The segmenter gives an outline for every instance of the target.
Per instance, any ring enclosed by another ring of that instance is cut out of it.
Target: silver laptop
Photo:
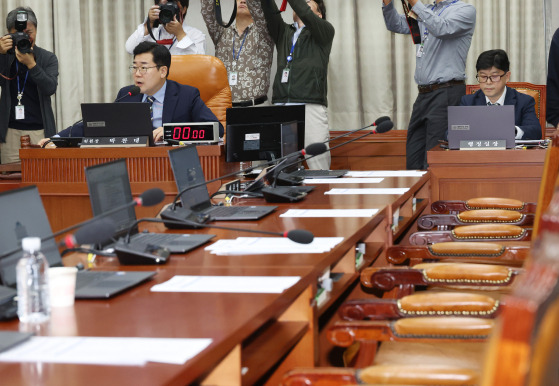
[[[47,238],[52,236],[52,231],[38,191],[35,186],[22,188],[0,193],[0,212],[3,216],[0,220],[0,257],[0,277],[3,285],[14,288],[16,287],[16,264],[22,255],[22,251],[9,253],[21,245],[21,239],[28,236]],[[94,271],[83,271],[78,271],[75,297],[79,299],[86,298],[109,298],[154,276],[155,272]],[[49,266],[62,266],[62,259],[57,245],[53,237],[42,242],[41,250],[49,262]]]
[[[269,214],[277,208],[277,206],[212,206],[209,194],[205,184],[205,179],[199,158],[196,145],[184,146],[169,151],[169,158],[177,186],[179,192],[191,186],[202,184],[202,185],[187,191],[181,195],[181,200],[182,206],[189,209],[202,216],[209,216],[210,220],[219,221],[242,220],[257,220]]]
[[[514,148],[515,144],[515,129],[514,106],[510,105],[503,106],[448,106],[448,144],[450,149],[463,149],[472,148],[493,149]]]

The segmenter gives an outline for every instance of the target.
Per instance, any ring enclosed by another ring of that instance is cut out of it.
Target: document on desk
[[[37,362],[83,364],[130,366],[142,366],[149,362],[154,362],[176,364],[182,364],[197,355],[211,344],[211,339],[154,338],[111,337],[32,337],[30,340],[0,354],[0,362]]]
[[[358,178],[377,177],[420,177],[424,175],[428,171],[414,170],[376,170],[372,171],[348,171],[345,176],[348,177]]]
[[[343,217],[347,217],[351,218],[358,217],[371,217],[378,213],[379,209],[289,209],[284,213],[280,215],[280,217],[309,218]]]
[[[319,179],[321,178],[313,179],[303,179],[303,183],[311,185],[316,184],[362,184],[367,183],[376,184],[382,182],[385,178],[350,178],[342,177],[340,178],[329,178]]]
[[[341,189],[332,189],[324,193],[330,195],[389,195],[393,194],[396,195],[400,195],[406,193],[410,188],[369,188]]]
[[[222,255],[243,255],[272,254],[321,253],[328,252],[343,240],[343,237],[315,237],[312,243],[308,244],[301,244],[282,237],[240,237],[236,239],[222,239],[205,248],[213,254]]]
[[[178,275],[165,282],[153,286],[150,291],[157,292],[184,292],[207,293],[281,293],[295,284],[301,279],[297,276],[266,276],[262,277],[252,276],[192,276]]]

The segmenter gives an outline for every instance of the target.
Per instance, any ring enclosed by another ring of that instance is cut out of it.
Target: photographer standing
[[[125,46],[128,53],[133,54],[134,48],[140,43],[144,41],[156,42],[167,47],[172,55],[205,54],[205,34],[193,27],[186,25],[185,20],[186,15],[189,4],[189,0],[168,1],[166,0],[154,0],[155,5],[151,6],[148,12],[147,20],[142,24],[140,24],[136,30],[128,39]],[[161,8],[163,8],[165,16],[171,14],[172,18],[160,20]]]
[[[267,94],[270,84],[270,73],[273,60],[274,43],[268,33],[267,26],[263,11],[259,0],[237,0],[237,10],[235,23],[226,29],[217,22],[215,0],[201,0],[201,12],[215,47],[216,56],[224,63],[227,68],[232,95],[233,107],[245,107],[265,104],[267,98]]]
[[[30,135],[31,143],[37,144],[41,138],[53,136],[56,132],[55,120],[50,97],[56,92],[58,81],[58,61],[56,55],[35,45],[37,26],[37,19],[30,7],[19,7],[7,14],[6,23],[9,34],[0,37],[0,86],[2,90],[0,98],[0,139],[1,163],[10,163],[19,161],[20,137],[24,135]]]

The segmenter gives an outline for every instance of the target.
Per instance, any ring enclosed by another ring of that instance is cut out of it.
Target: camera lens
[[[162,9],[160,12],[159,17],[160,23],[165,24],[166,24],[172,21],[173,19],[173,13],[171,10],[167,9]]]
[[[30,53],[31,51],[31,42],[27,39],[22,39],[18,41],[16,45],[17,49],[22,53]]]

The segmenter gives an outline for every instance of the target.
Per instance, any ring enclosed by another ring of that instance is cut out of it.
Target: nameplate
[[[460,140],[460,150],[506,150],[506,140]]]
[[[149,140],[148,136],[128,136],[124,137],[84,137],[81,144],[81,147],[144,147],[149,146]]]

